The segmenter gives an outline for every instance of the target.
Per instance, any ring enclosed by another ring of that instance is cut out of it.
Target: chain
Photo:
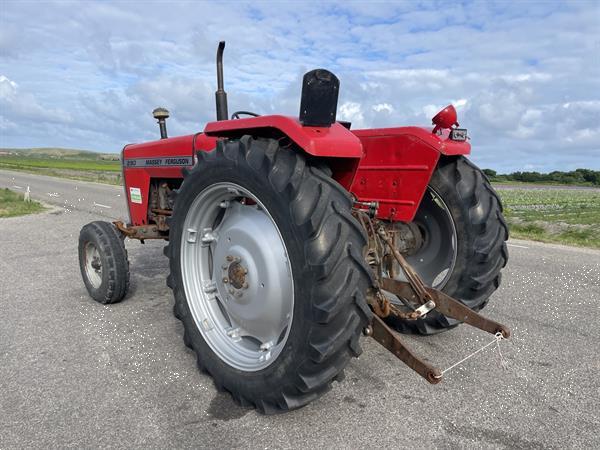
[[[440,378],[447,372],[453,369],[477,354],[495,343],[496,345],[500,360],[500,365],[503,369],[507,370],[507,362],[504,358],[500,350],[500,341],[505,339],[499,331],[495,336],[494,340],[485,345],[449,367],[443,370],[440,375],[434,378]]]

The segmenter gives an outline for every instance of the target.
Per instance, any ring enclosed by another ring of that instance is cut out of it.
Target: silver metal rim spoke
[[[286,247],[280,231],[268,211],[256,196],[248,190],[236,184],[223,182],[212,185],[200,193],[189,208],[184,222],[181,246],[180,265],[184,289],[190,310],[199,331],[212,350],[224,361],[231,366],[243,371],[258,371],[270,365],[282,351],[289,334],[293,317],[294,291],[292,271]]]
[[[418,212],[414,220],[426,233],[424,247],[414,255],[405,258],[427,284],[437,289],[441,289],[446,285],[454,270],[457,256],[457,234],[453,218],[448,207],[438,193],[429,186],[421,204],[425,209]]]
[[[85,271],[87,278],[90,283],[95,289],[99,288],[102,282],[102,268],[100,255],[98,250],[95,244],[91,242],[87,242],[84,248],[85,260]]]

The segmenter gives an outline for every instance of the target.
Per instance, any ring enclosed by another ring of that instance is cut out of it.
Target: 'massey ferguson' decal
[[[189,166],[193,165],[193,160],[192,156],[173,156],[169,157],[160,157],[144,158],[126,159],[124,160],[125,168],[154,167],[166,167]]]

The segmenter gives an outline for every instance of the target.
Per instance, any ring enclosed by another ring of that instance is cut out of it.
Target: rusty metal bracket
[[[138,239],[142,241],[146,239],[168,239],[168,235],[160,232],[158,225],[127,226],[121,221],[115,221],[113,223],[119,232],[120,232],[126,237],[133,239]]]
[[[510,331],[506,326],[485,317],[456,300],[440,291],[426,286],[425,288],[435,304],[434,309],[444,315],[460,321],[492,334],[501,333],[504,338],[510,337]],[[383,278],[381,281],[381,287],[386,290],[402,297],[408,300],[418,300],[410,284],[402,281]]]
[[[416,310],[410,313],[414,315],[411,319],[421,317],[431,310],[435,310],[447,316],[463,322],[494,335],[500,333],[504,339],[510,337],[510,330],[502,324],[486,318],[442,292],[432,288],[424,287],[431,300],[423,304]],[[437,384],[442,380],[442,371],[424,361],[417,356],[403,343],[398,334],[385,324],[382,318],[375,314],[372,319],[370,326],[365,330],[365,334],[373,338],[430,383]],[[379,282],[382,289],[411,301],[419,301],[417,294],[410,283],[383,277]]]
[[[380,317],[374,315],[371,322],[370,330],[368,329],[366,333],[387,349],[408,366],[432,384],[438,384],[442,379],[442,372],[437,368],[424,361],[411,352],[404,344],[397,333],[387,326]]]
[[[408,263],[402,254],[397,250],[393,240],[383,226],[375,227],[373,221],[365,214],[357,213],[358,217],[365,228],[369,237],[370,258],[369,263],[375,270],[377,278],[374,288],[368,293],[367,298],[375,314],[369,327],[365,328],[365,334],[373,338],[430,383],[435,384],[441,382],[443,372],[416,356],[403,342],[398,334],[384,323],[383,318],[392,315],[405,320],[417,320],[434,310],[446,316],[468,324],[487,332],[505,338],[510,337],[510,330],[502,324],[486,318],[454,299],[440,291],[426,286],[418,274]],[[389,251],[388,255],[397,261],[408,281],[400,281],[395,279],[393,272],[384,270],[382,266],[386,252],[386,247]],[[392,293],[402,300],[412,311],[405,312],[389,301],[382,290]]]

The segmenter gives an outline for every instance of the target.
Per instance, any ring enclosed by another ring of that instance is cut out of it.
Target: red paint
[[[308,154],[319,157],[352,158],[361,158],[363,153],[360,141],[355,136],[339,123],[335,123],[328,127],[303,127],[297,118],[278,115],[270,115],[233,120],[211,122],[206,125],[204,131],[208,136],[231,137],[238,137],[244,134],[258,135],[275,129],[279,134],[287,136]]]
[[[366,156],[361,160],[350,191],[361,201],[377,201],[379,205],[377,218],[408,222],[413,219],[429,181],[441,154],[448,155],[465,155],[470,153],[470,143],[450,141],[447,132],[440,136],[432,134],[429,130],[417,127],[402,127],[396,128],[361,130],[353,131],[361,141]]]
[[[448,105],[440,111],[432,118],[432,122],[435,126],[431,133],[435,134],[441,129],[448,129],[455,125],[459,126],[458,125],[457,118],[457,113],[453,105]]]
[[[129,208],[130,220],[131,225],[142,225],[147,224],[148,202],[150,183],[151,178],[170,179],[182,179],[181,167],[140,167],[138,168],[125,168],[123,172],[126,196]],[[208,151],[215,147],[216,139],[202,134],[177,137],[139,144],[129,144],[123,150],[123,159],[168,157],[185,156],[193,156],[193,149]],[[140,189],[142,197],[142,203],[132,203],[131,198],[131,187]]]
[[[208,151],[214,149],[217,137],[238,137],[244,134],[261,135],[285,134],[307,153],[322,158],[332,170],[334,179],[351,192],[361,201],[379,201],[378,218],[398,221],[412,221],[440,155],[466,155],[470,153],[470,143],[451,141],[448,137],[449,131],[445,130],[439,135],[431,133],[429,129],[414,127],[405,127],[350,131],[337,123],[328,128],[302,127],[296,119],[282,116],[262,116],[257,118],[207,123],[206,134],[191,135],[126,146],[123,151],[125,159],[193,156],[194,151]],[[147,224],[148,198],[151,179],[182,179],[181,167],[140,167],[124,169],[124,178],[132,225]],[[140,188],[143,203],[131,203],[130,192],[131,187]]]

